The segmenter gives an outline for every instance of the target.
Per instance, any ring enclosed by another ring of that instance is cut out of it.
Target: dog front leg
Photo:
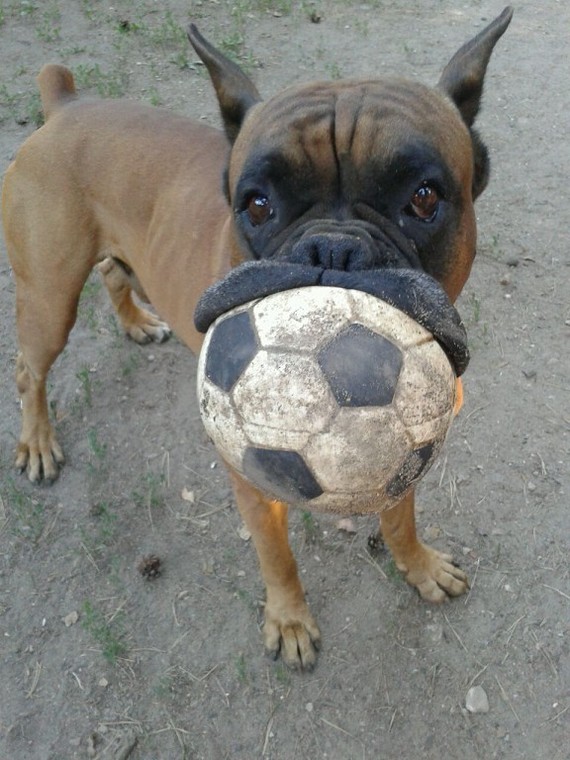
[[[431,602],[440,603],[444,601],[450,596],[457,596],[465,593],[469,586],[467,577],[463,571],[454,564],[452,556],[435,550],[419,541],[417,537],[414,506],[415,494],[412,490],[398,505],[380,514],[380,528],[382,536],[391,553],[398,568],[404,575],[408,583],[416,587],[423,598]]]
[[[305,600],[302,586],[298,576],[297,566],[289,545],[288,536],[288,509],[286,504],[269,499],[243,479],[230,468],[230,474],[239,511],[251,535],[257,552],[261,573],[266,589],[265,619],[263,628],[264,642],[267,652],[276,659],[280,652],[285,663],[292,668],[313,669],[320,643],[320,632]]]

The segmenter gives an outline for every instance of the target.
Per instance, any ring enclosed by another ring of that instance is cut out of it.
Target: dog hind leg
[[[62,278],[56,269],[32,272],[29,268],[25,279],[16,275],[17,325],[20,349],[16,365],[16,380],[22,406],[22,430],[17,449],[16,466],[20,471],[26,470],[31,482],[53,482],[59,474],[59,467],[65,460],[49,419],[46,388],[47,375],[53,363],[66,345],[69,333],[75,322],[78,302],[82,287],[91,269],[87,265],[82,270],[76,271],[74,278],[68,277]]]
[[[143,301],[149,302],[133,273],[124,265],[112,257],[107,257],[95,267],[102,277],[122,326],[129,337],[139,344],[149,343],[150,341],[163,342],[170,337],[171,331],[167,324],[159,319],[147,310],[142,308],[135,303],[132,296],[133,290]]]

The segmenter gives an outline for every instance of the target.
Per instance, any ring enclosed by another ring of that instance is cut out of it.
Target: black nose
[[[368,269],[374,267],[374,254],[370,247],[361,239],[355,235],[335,232],[331,233],[322,232],[305,235],[293,246],[291,253],[291,260],[297,263],[329,269],[348,271]]]

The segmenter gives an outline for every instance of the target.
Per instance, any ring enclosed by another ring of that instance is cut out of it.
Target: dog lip
[[[223,279],[215,283],[202,294],[194,313],[194,322],[197,330],[204,333],[217,318],[232,309],[269,295],[287,290],[317,285],[359,290],[370,294],[389,303],[410,316],[432,333],[446,353],[458,376],[464,372],[469,362],[469,355],[465,330],[457,312],[438,283],[428,274],[408,268],[392,269],[375,269],[350,272],[288,262],[280,260],[262,260],[245,262],[229,272]]]

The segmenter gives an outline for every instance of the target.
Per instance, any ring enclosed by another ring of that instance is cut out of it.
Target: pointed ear
[[[245,116],[250,107],[262,100],[255,86],[237,65],[225,56],[207,41],[198,31],[195,25],[191,24],[187,32],[188,39],[207,68],[216,92],[226,133],[232,144],[236,138]]]
[[[479,109],[485,74],[490,57],[496,43],[506,30],[512,18],[513,12],[512,7],[506,7],[498,17],[474,38],[459,49],[445,68],[438,83],[438,88],[444,91],[455,103],[468,127],[472,126]]]

